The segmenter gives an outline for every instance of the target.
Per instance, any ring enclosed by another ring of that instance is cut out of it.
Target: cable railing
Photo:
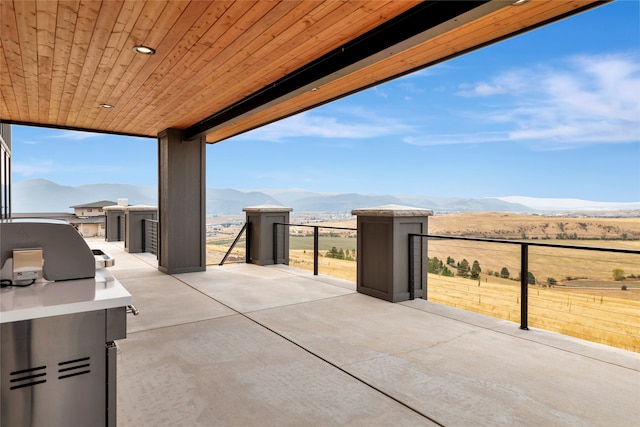
[[[236,246],[242,238],[243,232],[247,237],[250,233],[250,228],[251,224],[249,222],[245,222],[242,227],[234,239],[229,248],[218,265],[221,266],[225,264],[231,255]],[[245,237],[246,246],[245,247],[245,260],[247,263],[250,258],[250,240]]]
[[[416,278],[422,268],[427,265],[428,277],[425,289],[425,299],[521,323],[519,328],[527,330],[532,319],[534,326],[636,351],[640,350],[640,301],[638,284],[640,280],[640,250],[620,248],[602,247],[442,235],[409,234],[409,285],[410,298],[414,297]],[[427,249],[420,256],[416,247],[418,242],[426,243]]]
[[[143,228],[142,251],[151,253],[157,256],[158,254],[158,220],[147,219],[143,219]]]
[[[640,351],[640,255],[636,242],[602,240],[602,246],[615,244],[623,248],[584,246],[580,243],[564,244],[526,240],[512,240],[429,234],[408,234],[408,254],[401,250],[408,258],[407,275],[406,279],[410,300],[420,296],[430,301],[519,323],[520,329],[527,330],[531,326],[634,351]],[[357,251],[357,229],[327,225],[279,222],[266,225],[267,247],[260,244],[254,247],[254,257],[260,265],[286,263],[294,267],[313,271],[314,276],[321,273],[355,282],[358,262],[362,262]],[[223,265],[236,246],[245,246],[234,252],[234,259],[251,262],[248,223],[241,230],[225,237],[222,253],[227,252],[219,265]]]
[[[319,272],[320,244],[320,229],[337,230],[344,231],[357,232],[356,228],[343,227],[320,225],[281,223],[273,223],[273,244],[274,264],[278,263],[277,255],[280,248],[278,242],[283,240],[289,233],[289,227],[296,227],[313,228],[313,274],[318,276]],[[340,260],[340,252],[336,250],[336,253],[330,255],[333,256]],[[349,259],[355,261],[357,256],[347,255],[347,258],[341,258],[344,259]],[[354,246],[351,253],[355,254],[355,248]],[[344,249],[340,248],[340,249],[344,255]],[[282,230],[282,236],[278,231]],[[335,248],[333,246],[329,251]]]

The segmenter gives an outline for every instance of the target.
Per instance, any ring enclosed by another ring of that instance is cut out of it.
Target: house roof
[[[31,213],[27,212],[18,213],[12,212],[12,218],[37,219],[56,219],[68,221],[76,217],[73,213],[65,212],[35,212]]]
[[[104,201],[100,201],[82,204],[71,206],[69,207],[74,209],[79,208],[102,208],[106,206],[110,206],[118,204],[116,202],[103,200]]]
[[[99,216],[84,218],[79,218],[75,217],[68,220],[70,224],[104,224],[105,222],[105,216]]]
[[[512,1],[419,1],[415,0],[291,1],[177,1],[135,0],[111,1],[81,0],[76,2],[3,0],[0,4],[2,23],[0,30],[0,119],[12,123],[154,137],[167,128],[183,129],[188,140],[205,134],[207,142],[213,143],[363,89],[601,4],[593,0],[532,0],[515,7]],[[140,55],[132,49],[138,44],[156,49],[154,55]]]

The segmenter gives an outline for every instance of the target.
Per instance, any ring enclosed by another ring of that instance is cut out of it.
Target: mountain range
[[[242,208],[265,204],[280,205],[293,208],[294,212],[349,212],[354,209],[390,204],[396,204],[431,209],[436,212],[472,212],[476,211],[532,213],[562,211],[635,210],[640,210],[640,202],[617,203],[613,202],[598,202],[575,199],[534,198],[517,196],[485,198],[466,198],[392,195],[334,194],[313,192],[301,190],[279,190],[245,191],[230,189],[206,188],[206,211],[208,215],[242,213]],[[125,197],[131,205],[144,205],[157,206],[157,188],[153,186],[140,186],[124,184],[92,184],[77,186],[64,186],[45,179],[32,179],[14,183],[12,187],[12,211],[16,213],[60,212],[72,212],[71,206],[103,200],[116,201]]]

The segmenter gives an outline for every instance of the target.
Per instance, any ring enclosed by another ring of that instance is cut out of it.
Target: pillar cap
[[[290,212],[294,209],[288,207],[276,205],[268,204],[259,205],[248,207],[241,209],[245,212],[253,212],[251,213],[259,212],[257,213],[264,212]]]
[[[352,215],[361,216],[370,216],[393,217],[419,217],[432,216],[433,212],[432,210],[407,206],[391,204],[373,207],[352,210]]]
[[[124,211],[127,206],[117,205],[113,205],[109,206],[106,206],[101,209],[109,211],[113,210],[116,211],[114,210]]]
[[[122,210],[129,211],[156,211],[159,209],[155,206],[144,205],[140,204],[141,205],[131,205],[127,206]]]

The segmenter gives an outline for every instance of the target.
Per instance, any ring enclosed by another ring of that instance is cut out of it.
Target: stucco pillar
[[[108,242],[121,241],[125,241],[125,229],[124,212],[125,206],[117,205],[103,207],[105,214],[105,240]]]
[[[247,242],[248,252],[247,262],[260,265],[285,264],[289,265],[289,248],[288,227],[282,226],[278,226],[276,235],[274,237],[274,224],[278,223],[285,224],[289,223],[291,208],[273,205],[261,205],[257,206],[242,208],[246,214],[246,221],[249,226],[247,237]],[[274,238],[277,253],[274,258]]]
[[[144,234],[145,230],[143,220],[157,220],[157,208],[151,206],[137,205],[124,208],[126,230],[125,237],[125,251],[131,253],[139,253],[144,251]]]
[[[428,217],[434,214],[431,210],[395,205],[385,205],[376,207],[353,210],[352,214],[357,216],[357,291],[364,294],[393,302],[409,300],[409,234],[428,234]],[[414,290],[416,298],[423,298],[426,290],[427,270],[426,262],[419,262],[426,257],[426,239],[419,239],[414,247],[416,264],[414,270]]]
[[[159,194],[158,237],[158,256],[159,270],[169,274],[202,271],[206,270],[205,211],[206,200],[205,155],[206,139],[203,137],[188,141],[183,139],[183,132],[176,129],[168,129],[158,134],[158,153],[159,171],[158,182]]]

